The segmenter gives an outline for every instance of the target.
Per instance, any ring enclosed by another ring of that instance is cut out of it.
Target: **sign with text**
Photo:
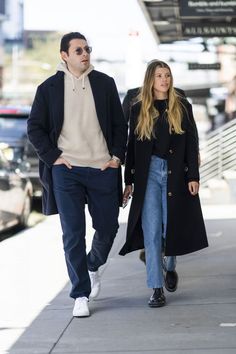
[[[206,1],[192,0],[179,0],[180,8],[180,17],[187,17],[185,18],[194,17],[226,17],[224,16],[236,17],[236,0],[210,0]]]
[[[220,70],[221,68],[221,63],[217,62],[218,63],[209,63],[211,64],[206,63],[202,63],[192,62],[193,63],[188,63],[188,69],[191,70]]]
[[[236,36],[236,22],[232,22],[234,23],[211,23],[206,24],[194,23],[182,23],[182,31],[184,36],[187,37],[231,37]]]

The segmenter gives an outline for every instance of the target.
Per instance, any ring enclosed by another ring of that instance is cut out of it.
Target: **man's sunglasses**
[[[76,48],[76,52],[78,55],[82,55],[83,51],[84,51],[89,54],[92,52],[92,47],[88,46],[83,47],[85,48],[79,47]]]

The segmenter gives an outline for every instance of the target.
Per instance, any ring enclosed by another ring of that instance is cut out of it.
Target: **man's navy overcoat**
[[[39,172],[43,190],[42,205],[43,203],[43,213],[47,215],[58,213],[53,191],[52,183],[51,168],[56,159],[61,155],[62,151],[57,148],[57,141],[62,129],[64,117],[64,72],[58,71],[57,73],[46,80],[38,87],[30,115],[28,121],[28,135],[29,139],[35,148],[39,158]],[[106,141],[110,156],[114,155],[120,158],[123,163],[125,152],[127,137],[127,124],[125,121],[120,101],[114,80],[106,74],[93,70],[88,76],[94,98],[96,110],[100,126]],[[119,169],[118,185],[120,201],[122,200],[122,189],[121,170]],[[71,118],[72,123],[73,125],[73,116]]]

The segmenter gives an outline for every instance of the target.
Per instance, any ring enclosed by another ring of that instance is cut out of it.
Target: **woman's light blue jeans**
[[[163,268],[169,271],[173,271],[176,266],[176,256],[165,257],[165,264],[162,255],[162,242],[166,235],[167,215],[167,161],[158,157],[153,155],[150,164],[146,190],[142,212],[142,226],[144,237],[144,241],[146,260],[147,282],[147,286],[150,288],[158,288],[163,287],[164,283],[163,272]]]

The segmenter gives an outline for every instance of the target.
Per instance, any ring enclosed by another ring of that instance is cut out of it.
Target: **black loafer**
[[[149,301],[148,303],[149,307],[154,307],[152,308],[160,307],[164,306],[166,303],[166,299],[163,290],[163,288],[155,288],[154,291],[153,295],[151,296]]]
[[[165,277],[165,287],[167,291],[172,292],[176,291],[178,284],[178,275],[176,271],[175,270],[173,271],[167,271]]]

